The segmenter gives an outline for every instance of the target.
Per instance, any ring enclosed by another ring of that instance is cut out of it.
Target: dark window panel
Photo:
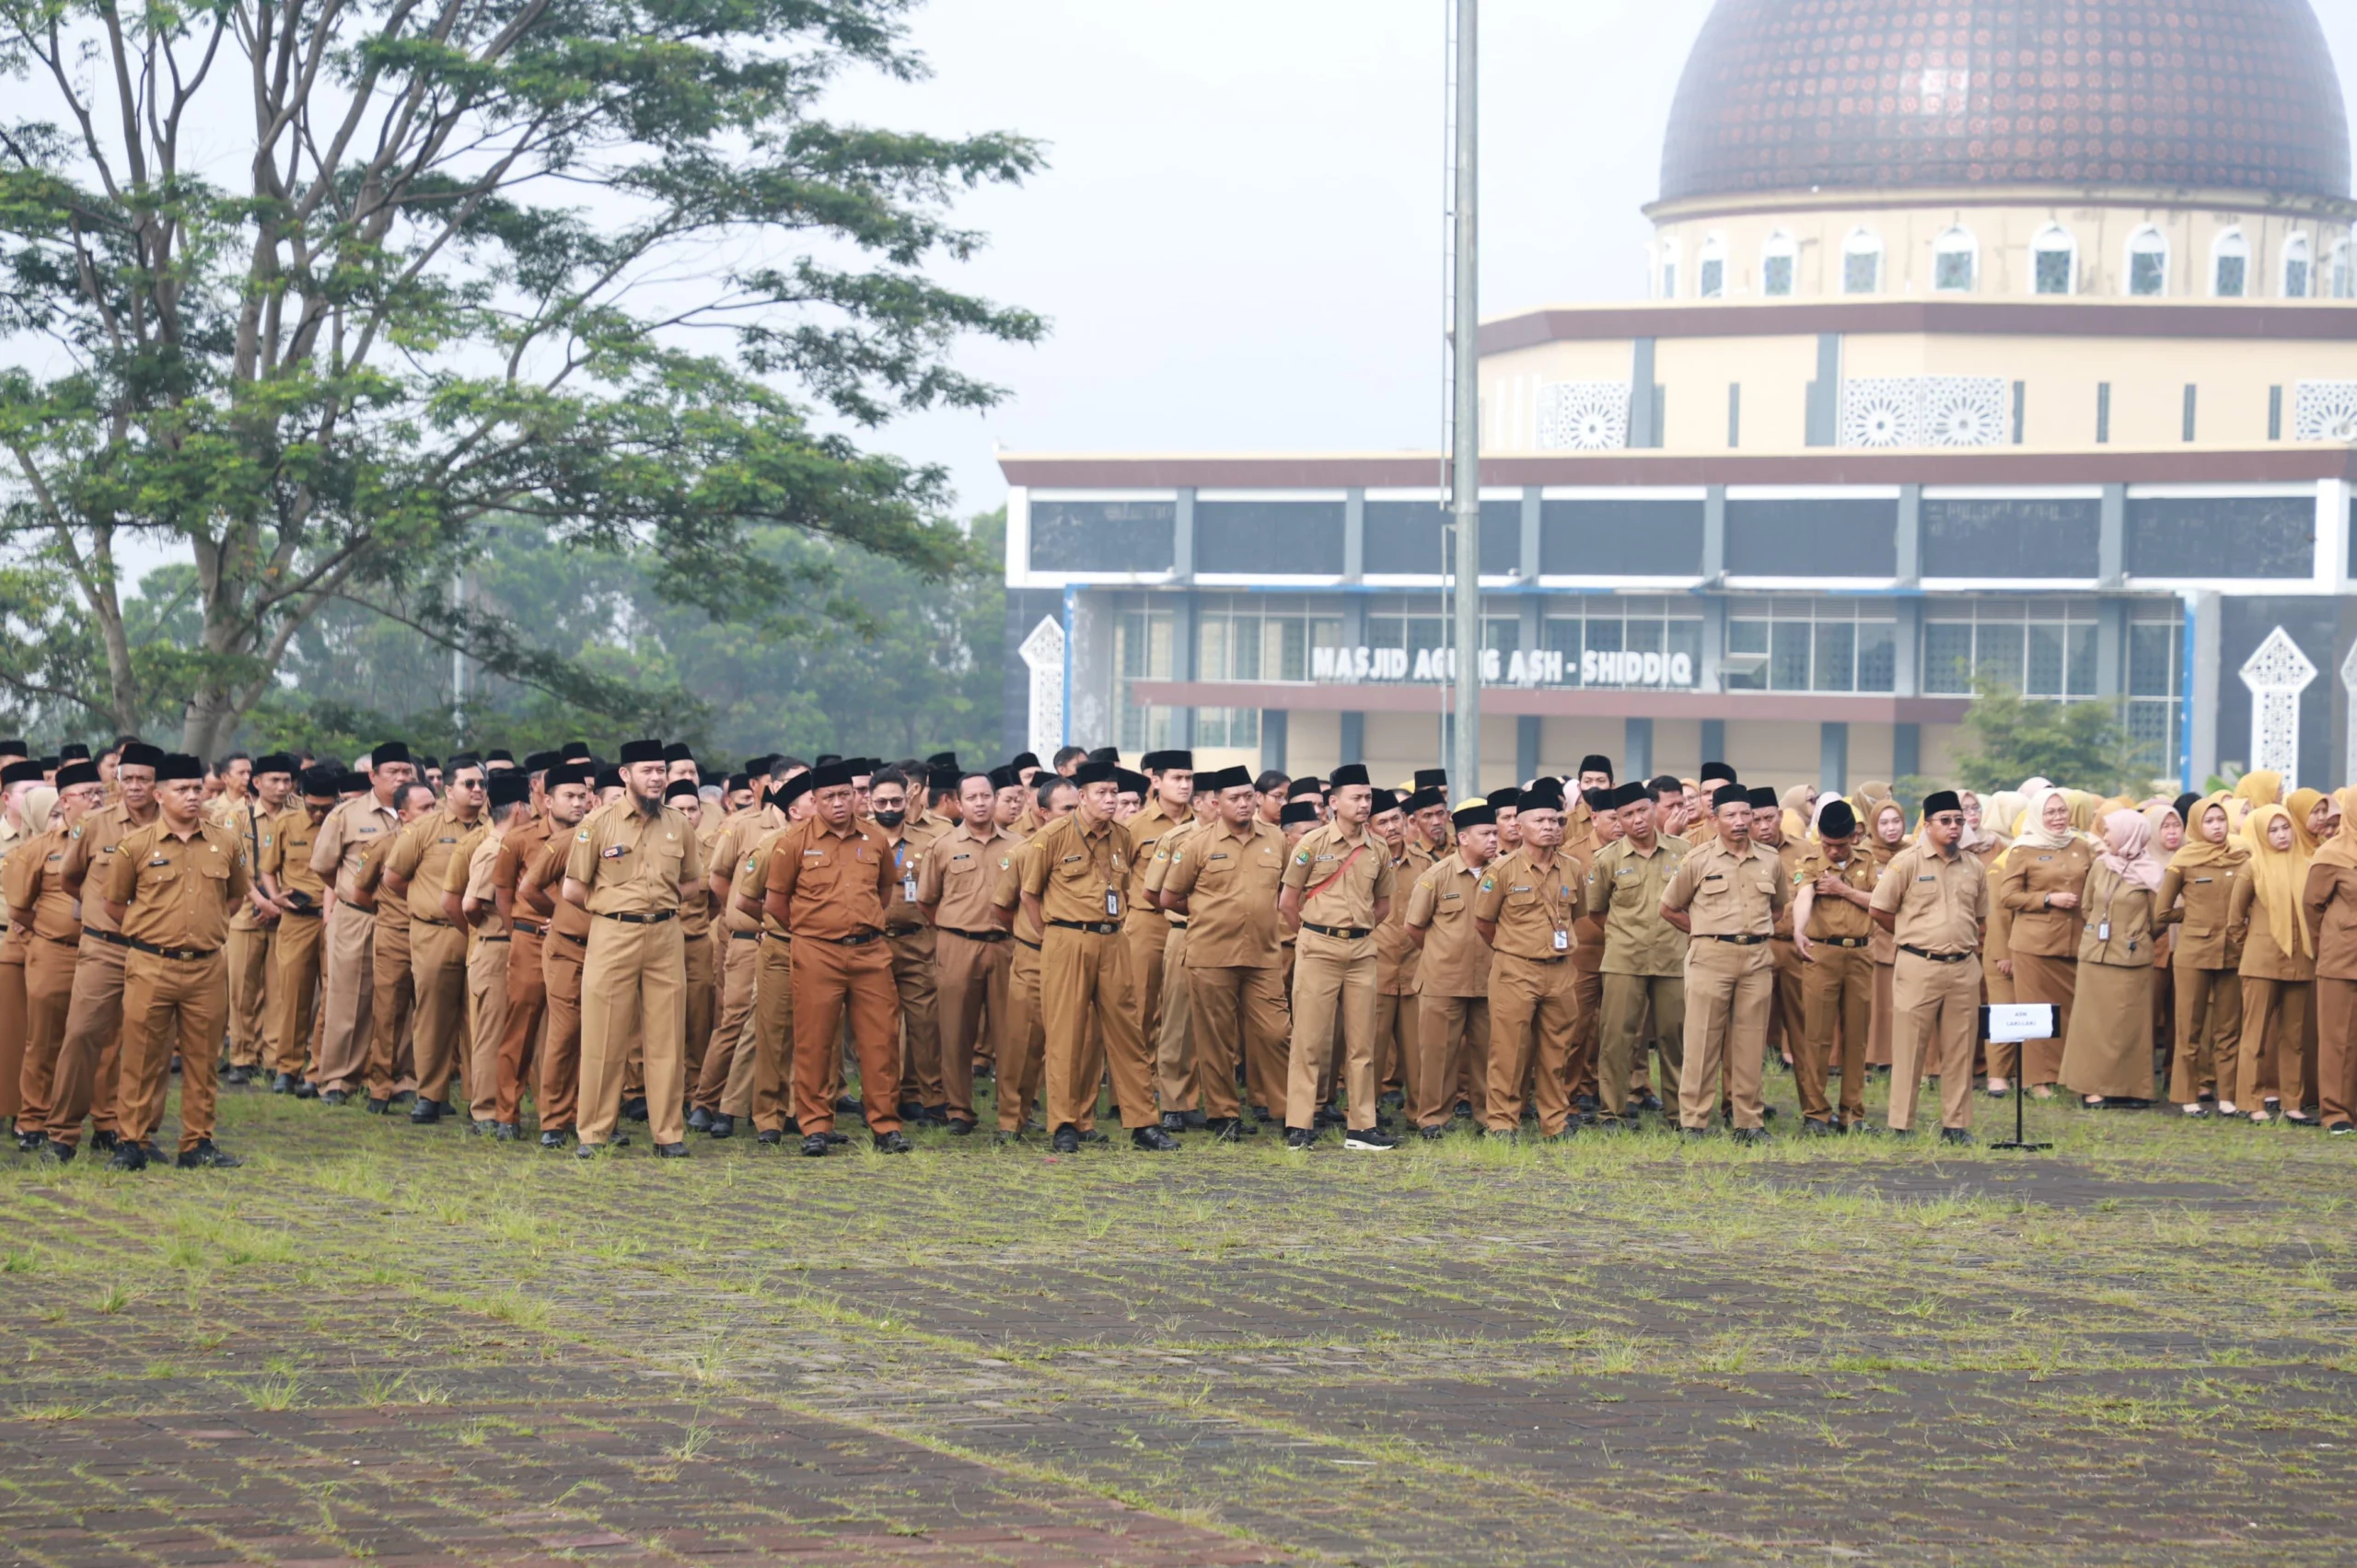
[[[1199,502],[1195,505],[1195,570],[1200,574],[1235,574],[1338,575],[1342,572],[1345,505],[1342,501]]]
[[[1795,577],[1888,577],[1896,575],[1897,500],[1833,499],[1829,500],[1731,500],[1726,506],[1725,569],[1730,575]]]
[[[1444,528],[1453,525],[1453,516],[1446,504],[1428,501],[1369,501],[1364,504],[1364,572],[1377,575],[1437,575],[1453,568],[1453,550],[1445,543]],[[1480,569],[1484,575],[1505,575],[1520,567],[1521,502],[1517,499],[1482,501],[1480,508]]]
[[[2312,497],[2292,496],[2204,498],[2130,498],[2126,520],[2126,569],[2133,575],[2181,578],[2307,578],[2313,572],[2316,505]]]
[[[1701,573],[1704,505],[1701,500],[1610,499],[1548,500],[1541,504],[1540,572],[1551,575],[1699,576]]]
[[[1171,570],[1174,564],[1176,501],[1094,502],[1034,500],[1030,507],[1030,566],[1037,571],[1158,573]]]
[[[2101,502],[2093,498],[2073,500],[1927,500],[1922,503],[1922,575],[1936,577],[2052,579],[2097,577]]]

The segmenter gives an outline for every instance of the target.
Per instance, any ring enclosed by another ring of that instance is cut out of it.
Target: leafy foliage
[[[2104,701],[2057,702],[2030,700],[1985,675],[1976,680],[1976,698],[1967,712],[1955,763],[1958,782],[1977,791],[2014,788],[2027,777],[2045,776],[2062,785],[2107,795],[2125,792],[2142,796],[2152,783],[2153,767],[2125,726],[2118,702]]]

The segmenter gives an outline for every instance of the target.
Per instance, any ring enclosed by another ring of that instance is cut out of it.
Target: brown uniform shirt
[[[2154,930],[2152,922],[2154,891],[2126,878],[2098,860],[2092,865],[2086,884],[2086,917],[2084,922],[2078,962],[2129,968],[2152,968],[2155,959]]]
[[[919,909],[922,868],[938,835],[930,825],[921,820],[905,824],[897,838],[886,830],[877,829],[885,838],[892,867],[885,912],[886,930],[895,933],[908,933],[924,924]]]
[[[1558,849],[1544,854],[1527,845],[1487,866],[1473,899],[1474,918],[1495,923],[1495,952],[1536,962],[1568,958],[1575,939],[1574,925],[1585,906],[1584,879],[1576,858]]]
[[[1989,889],[1985,867],[1976,857],[1961,852],[1944,857],[1925,841],[1907,846],[1889,861],[1873,894],[1872,908],[1895,914],[1895,945],[1937,954],[1977,952],[1980,944],[1980,927],[1988,912]]]
[[[1040,900],[1043,918],[1050,923],[1096,923],[1118,921],[1124,911],[1108,906],[1109,889],[1117,906],[1128,882],[1132,857],[1125,828],[1109,819],[1092,830],[1085,830],[1077,811],[1043,827],[1030,842],[1038,849],[1024,864],[1019,889]]]
[[[1189,911],[1184,961],[1186,968],[1269,968],[1280,964],[1282,956],[1276,902],[1287,861],[1283,833],[1255,819],[1239,833],[1224,822],[1192,829],[1171,848],[1161,888],[1166,894],[1186,899]]]
[[[487,823],[479,826],[459,847],[463,854],[454,854],[444,889],[459,898],[463,919],[465,900],[471,898],[476,900],[481,920],[470,926],[473,938],[508,936],[510,923],[498,915],[494,894],[495,879],[504,837],[493,836]]]
[[[1434,864],[1434,856],[1411,836],[1404,844],[1402,854],[1391,861],[1395,889],[1409,889],[1407,897],[1395,893],[1387,917],[1376,932],[1377,964],[1376,991],[1378,995],[1403,996],[1418,994],[1422,952],[1407,934],[1406,910],[1417,880]]]
[[[2156,902],[2158,923],[2177,925],[2173,962],[2211,970],[2234,970],[2239,958],[2238,946],[2230,939],[2230,912],[2234,885],[2249,877],[2248,853],[2236,850],[2223,862],[2182,868],[2173,865],[2165,869]]]
[[[677,912],[680,904],[680,881],[704,875],[692,828],[682,813],[666,807],[648,818],[627,797],[592,812],[574,833],[566,852],[564,876],[587,889],[589,912],[592,915]]]
[[[510,900],[510,923],[523,923],[543,933],[552,912],[521,896],[521,886],[525,873],[547,846],[555,825],[546,817],[536,816],[513,825],[500,842],[492,873],[493,892],[507,891]]]
[[[1337,823],[1328,822],[1312,829],[1298,842],[1285,869],[1284,884],[1301,890],[1304,896],[1300,912],[1301,923],[1338,929],[1374,929],[1376,903],[1395,897],[1395,878],[1387,846],[1362,829],[1354,840]]]
[[[323,881],[331,880],[338,899],[351,902],[356,888],[356,879],[365,853],[380,839],[399,831],[399,819],[390,807],[380,806],[370,793],[333,807],[315,835],[311,861],[312,869]]]
[[[1125,912],[1123,918],[1124,929],[1137,929],[1150,923],[1163,923],[1163,916],[1154,900],[1146,898],[1146,882],[1162,838],[1188,825],[1191,818],[1175,818],[1167,812],[1159,796],[1155,794],[1125,826],[1132,851],[1130,876],[1124,891]]]
[[[420,815],[402,830],[384,856],[383,869],[403,878],[407,884],[404,900],[411,919],[432,925],[450,924],[442,900],[454,860],[463,875],[465,863],[460,854],[462,843],[479,827],[477,822],[461,820],[453,811],[445,808]]]
[[[1665,908],[1688,912],[1693,936],[1769,935],[1790,895],[1773,850],[1748,843],[1739,854],[1722,841],[1715,841],[1688,855],[1671,878],[1661,900]]]
[[[2075,839],[2060,850],[2045,850],[2018,841],[2007,854],[2007,867],[1999,883],[1999,900],[2013,913],[2007,939],[2011,954],[2070,958],[2077,953],[2084,909],[2046,909],[2045,897],[2053,892],[2081,893],[2094,854],[2083,841]]]
[[[995,907],[1015,912],[1013,933],[1016,940],[1037,950],[1042,945],[1043,930],[1023,907],[1020,895],[1029,862],[1036,853],[1037,834],[1019,840],[1013,853],[1003,855],[993,883],[992,899]]]
[[[935,923],[938,928],[987,936],[1000,929],[993,912],[995,907],[992,895],[1002,862],[1013,854],[1017,841],[993,826],[978,836],[961,822],[932,842],[918,871],[918,902],[935,907]]]
[[[298,803],[271,819],[264,834],[259,870],[270,876],[282,894],[302,896],[293,900],[318,909],[325,900],[327,886],[320,875],[311,867],[311,858],[319,830],[311,823],[307,807]]]
[[[0,878],[9,908],[30,912],[32,934],[66,946],[78,942],[81,927],[73,898],[65,891],[63,871],[71,838],[62,818],[54,818],[46,831],[9,847],[0,866]]]
[[[1206,824],[1197,819],[1176,825],[1162,835],[1142,877],[1142,887],[1147,895],[1159,895],[1164,891],[1174,856],[1191,836],[1203,830]],[[1174,912],[1164,912],[1175,928],[1184,928],[1187,919]]]
[[[1869,910],[1834,896],[1814,896],[1805,934],[1812,942],[1830,941],[1857,942],[1871,938],[1875,925]],[[1803,888],[1813,887],[1821,875],[1830,870],[1849,888],[1871,895],[1877,887],[1879,876],[1871,855],[1853,845],[1847,863],[1836,867],[1821,846],[1801,857],[1789,878],[1795,898]]]
[[[250,792],[245,797],[234,799],[226,794],[210,802],[206,809],[208,818],[236,839],[250,877],[260,865],[263,842],[272,815]],[[261,928],[264,923],[250,899],[246,899],[232,914],[232,929],[250,931]]]
[[[2296,932],[2275,933],[2266,903],[2257,897],[2256,877],[2247,874],[2237,878],[2230,893],[2230,927],[2242,953],[2237,970],[2242,977],[2299,981],[2314,979],[2316,959],[2302,947]]]
[[[215,824],[203,823],[186,840],[168,829],[160,819],[122,838],[107,868],[102,899],[127,905],[121,934],[131,939],[164,948],[210,952],[223,946],[233,912],[248,894],[251,881],[234,833]]]
[[[738,905],[737,877],[743,875],[761,842],[786,827],[784,814],[775,807],[761,805],[728,817],[714,842],[710,865],[715,868],[726,867],[731,884],[728,908],[722,912],[723,923],[731,933],[761,930],[766,923],[761,918],[745,914]],[[750,884],[742,890],[759,906],[765,890],[765,884]]]
[[[880,830],[855,818],[838,832],[815,815],[787,828],[770,843],[763,886],[769,893],[784,894],[787,909],[786,929],[795,937],[831,940],[886,929],[886,906],[896,882],[890,846]]]
[[[1690,852],[1681,840],[1658,836],[1651,853],[1641,852],[1632,839],[1625,837],[1599,850],[1589,867],[1585,906],[1602,912],[1605,923],[1605,947],[1601,972],[1656,977],[1681,974],[1689,938],[1661,916],[1660,908],[1668,885]]]
[[[2307,919],[2315,948],[2315,972],[2319,979],[2357,980],[2357,869],[2319,859],[2311,863],[2303,894],[2304,918]]]
[[[368,839],[360,849],[351,877],[354,890],[377,899],[375,912],[380,928],[406,932],[411,919],[405,900],[382,898],[380,891],[382,870],[403,829],[396,829],[393,832]]]
[[[1458,852],[1452,852],[1424,870],[1411,888],[1404,921],[1426,933],[1419,969],[1420,994],[1435,997],[1487,997],[1492,950],[1480,941],[1473,923],[1473,905],[1483,874],[1466,865]]]
[[[110,885],[112,866],[119,861],[122,841],[138,830],[129,821],[124,806],[118,802],[87,812],[69,836],[69,843],[63,867],[65,886],[76,889],[83,903],[82,919],[86,929],[115,933],[116,925],[104,908],[105,889]]]

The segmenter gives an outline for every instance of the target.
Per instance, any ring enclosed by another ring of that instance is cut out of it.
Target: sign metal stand
[[[1985,1006],[1979,1010],[1982,1038],[1993,1043],[2017,1043],[2052,1038],[2058,1028],[2057,1007],[2049,1004],[2014,1004]],[[2013,1140],[1991,1142],[1987,1146],[1992,1149],[2024,1151],[2049,1151],[2054,1145],[2049,1142],[2026,1142],[2025,1117],[2025,1074],[2020,1070],[2024,1063],[2017,1060],[2014,1081],[2016,1128]]]

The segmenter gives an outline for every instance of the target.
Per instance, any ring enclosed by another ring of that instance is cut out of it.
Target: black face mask
[[[888,829],[898,827],[904,821],[906,814],[905,810],[894,810],[876,809],[873,814],[875,820],[881,826]]]

